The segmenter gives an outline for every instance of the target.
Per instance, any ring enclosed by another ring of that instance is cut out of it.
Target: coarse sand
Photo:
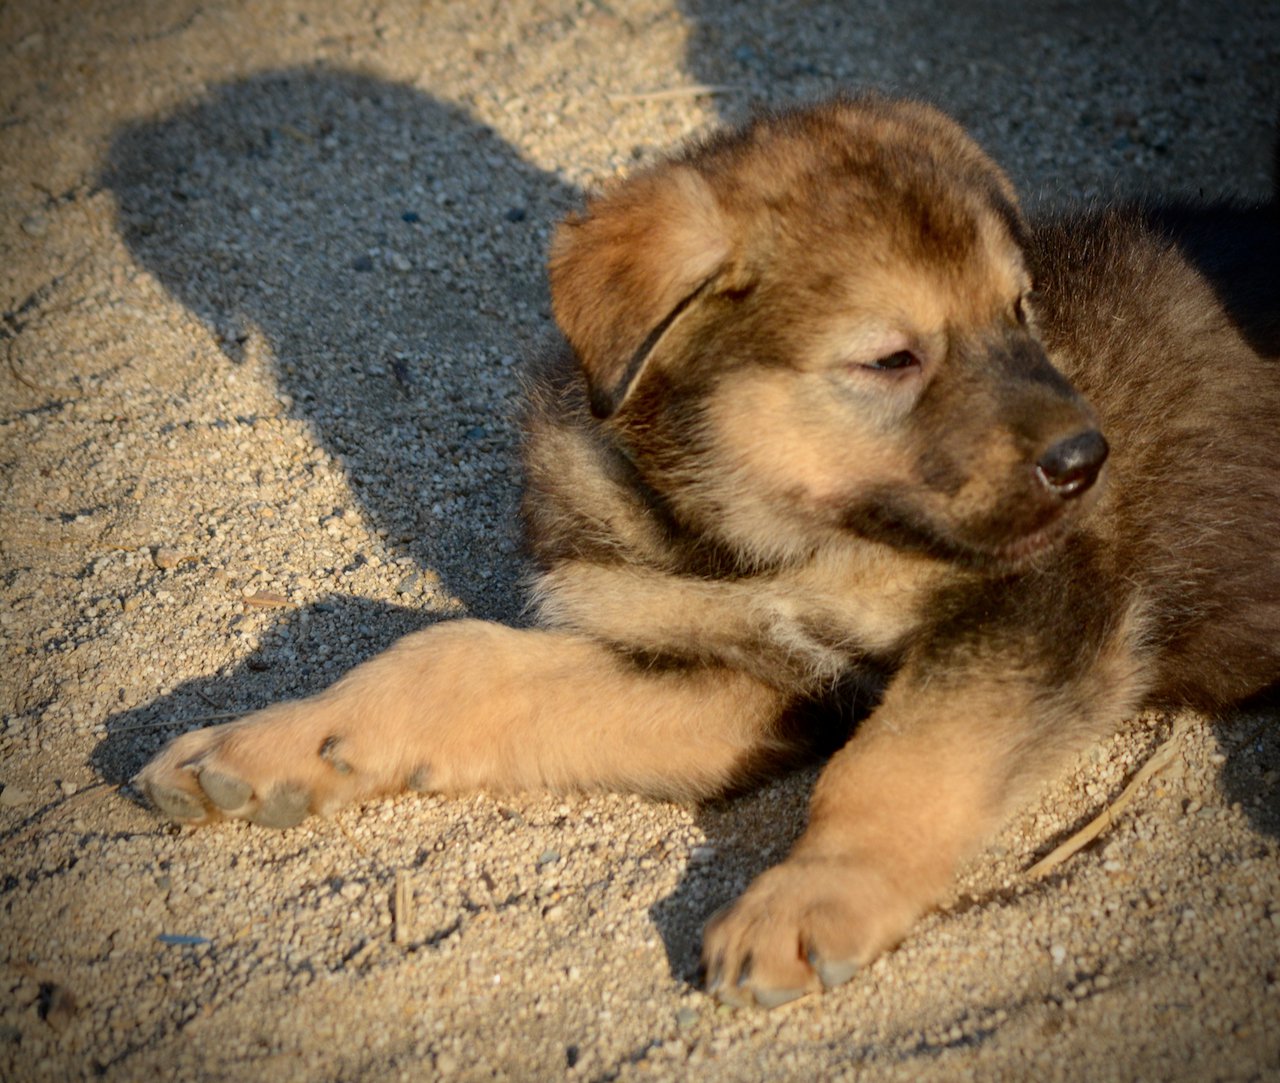
[[[120,787],[165,740],[185,729],[320,687],[406,631],[456,613],[521,620],[515,431],[520,356],[550,327],[542,266],[550,226],[590,187],[721,121],[850,86],[924,95],[958,116],[1008,169],[1032,206],[1138,190],[1266,196],[1280,95],[1280,7],[1273,0],[1008,3],[661,0],[507,0],[472,4],[360,0],[45,0],[0,5],[0,650],[0,1079],[15,1080],[707,1079],[712,1080],[1187,1080],[1280,1078],[1280,727],[1265,704],[1223,719],[1144,717],[1088,752],[968,868],[949,904],[845,988],[768,1013],[719,1008],[695,987],[698,931],[706,916],[784,852],[803,821],[808,771],[729,803],[694,810],[614,795],[392,799],[277,834],[237,823],[194,832],[163,824]],[[1173,756],[1091,845],[1037,880],[1027,867],[1112,801],[1181,720]]]

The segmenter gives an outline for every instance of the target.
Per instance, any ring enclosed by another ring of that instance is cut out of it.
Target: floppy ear
[[[549,269],[553,310],[558,324],[578,356],[587,381],[592,411],[599,418],[609,417],[623,404],[655,346],[674,320],[707,288],[728,260],[731,249],[729,231],[710,187],[696,171],[685,165],[672,165],[635,177],[609,193],[590,201],[584,213],[567,218],[558,228],[551,246]]]

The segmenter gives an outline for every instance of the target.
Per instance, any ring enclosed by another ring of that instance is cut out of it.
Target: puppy
[[[952,121],[923,104],[863,97],[770,116],[696,146],[594,198],[556,233],[549,260],[554,311],[564,339],[536,366],[526,424],[526,533],[537,564],[535,629],[458,619],[406,637],[320,694],[177,738],[140,772],[139,785],[162,812],[191,824],[238,816],[273,828],[398,790],[626,789],[678,800],[704,799],[778,769],[824,735],[812,707],[875,706],[823,769],[795,850],[709,923],[703,947],[709,989],[725,1001],[771,1006],[843,981],[894,943],[945,893],[957,864],[1070,755],[1148,704],[1221,708],[1261,690],[1280,675],[1280,318],[1280,218],[1275,207],[1133,207],[1027,224],[1008,179]]]

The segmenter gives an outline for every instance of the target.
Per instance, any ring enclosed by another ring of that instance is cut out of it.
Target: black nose
[[[1094,483],[1109,451],[1107,442],[1097,429],[1090,429],[1065,439],[1051,446],[1037,461],[1037,474],[1048,489],[1062,498],[1074,497],[1088,490]]]

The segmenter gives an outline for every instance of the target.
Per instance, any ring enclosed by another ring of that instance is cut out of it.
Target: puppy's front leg
[[[411,634],[314,697],[275,705],[232,723],[189,733],[168,744],[141,772],[137,781],[156,806],[174,818],[196,823],[225,816],[242,817],[267,826],[286,827],[349,802],[408,789],[436,791],[613,788],[688,799],[718,792],[779,748],[773,727],[785,705],[783,694],[749,676],[723,669],[646,671],[589,638],[545,630],[521,630],[465,619]]]
[[[712,918],[705,934],[703,956],[709,990],[728,1003],[775,1006],[808,992],[839,984],[900,940],[921,914],[946,894],[958,861],[976,851],[1016,801],[1053,772],[1067,750],[1118,721],[1134,704],[1133,688],[1111,687],[1092,696],[1078,684],[1055,688],[1038,685],[1025,674],[994,678],[989,675],[927,677],[908,668],[895,678],[882,704],[826,767],[814,791],[809,826],[785,862],[759,876],[742,897]]]

